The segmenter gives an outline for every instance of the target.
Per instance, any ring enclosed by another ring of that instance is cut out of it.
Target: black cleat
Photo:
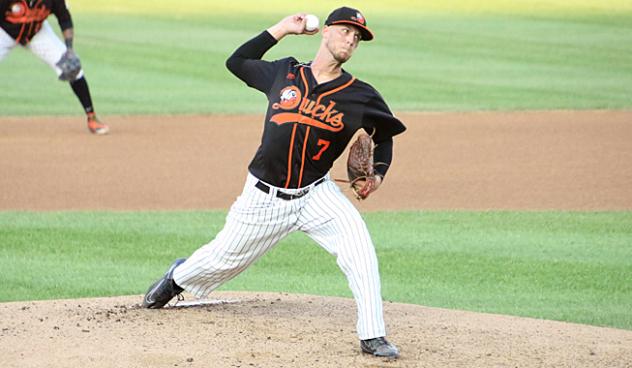
[[[360,340],[360,345],[363,353],[371,354],[378,357],[393,358],[399,358],[399,352],[396,346],[390,343],[383,337],[373,338],[374,339]]]
[[[173,277],[173,273],[176,267],[183,263],[187,259],[181,258],[173,262],[163,277],[150,286],[144,298],[142,305],[144,308],[155,309],[161,308],[169,302],[174,297],[175,297],[185,290],[174,283]]]

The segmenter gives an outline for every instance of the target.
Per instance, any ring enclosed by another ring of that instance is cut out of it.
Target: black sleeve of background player
[[[243,81],[249,86],[265,93],[271,88],[275,78],[274,68],[274,63],[262,60],[262,56],[273,46],[278,42],[269,32],[265,31],[242,45],[227,59],[226,66],[233,74]]]
[[[378,144],[376,146],[374,150],[374,167],[376,173],[384,178],[389,168],[392,161],[393,145],[393,141],[391,137],[389,139]]]
[[[52,11],[55,15],[58,21],[60,27],[62,31],[67,30],[65,29],[73,28],[73,24],[72,19],[70,13],[67,8],[65,0],[59,0],[54,2],[54,5]]]

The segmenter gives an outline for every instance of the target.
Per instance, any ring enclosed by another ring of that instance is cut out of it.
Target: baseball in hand
[[[319,21],[318,17],[312,14],[308,14],[305,18],[306,21],[305,26],[305,30],[309,32],[316,30],[319,26]]]

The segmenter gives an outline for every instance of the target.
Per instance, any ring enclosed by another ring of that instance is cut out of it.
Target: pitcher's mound
[[[400,347],[402,356],[399,360],[389,361],[361,354],[355,331],[355,304],[352,299],[271,293],[217,292],[208,300],[183,302],[161,310],[147,310],[138,306],[143,296],[27,302],[0,303],[2,366],[15,367],[270,367],[627,367],[632,366],[632,331],[505,316],[449,310],[386,302],[384,306],[390,340]]]

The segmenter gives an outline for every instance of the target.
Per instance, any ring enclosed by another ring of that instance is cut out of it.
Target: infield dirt
[[[632,331],[391,303],[384,306],[391,339],[402,349],[402,359],[387,362],[360,354],[354,331],[355,307],[350,299],[266,293],[222,293],[212,294],[215,304],[151,311],[138,308],[141,295],[114,298],[0,303],[0,355],[5,367],[503,367],[632,367]],[[557,112],[414,113],[398,114],[410,129],[396,139],[394,161],[384,186],[367,201],[356,203],[361,211],[411,209],[632,210],[632,112],[561,111]],[[0,118],[0,210],[152,210],[228,208],[241,190],[249,161],[259,142],[262,116],[206,116],[103,117],[113,130],[108,137],[91,136],[80,117]],[[344,157],[332,170],[333,178],[344,178]]]

